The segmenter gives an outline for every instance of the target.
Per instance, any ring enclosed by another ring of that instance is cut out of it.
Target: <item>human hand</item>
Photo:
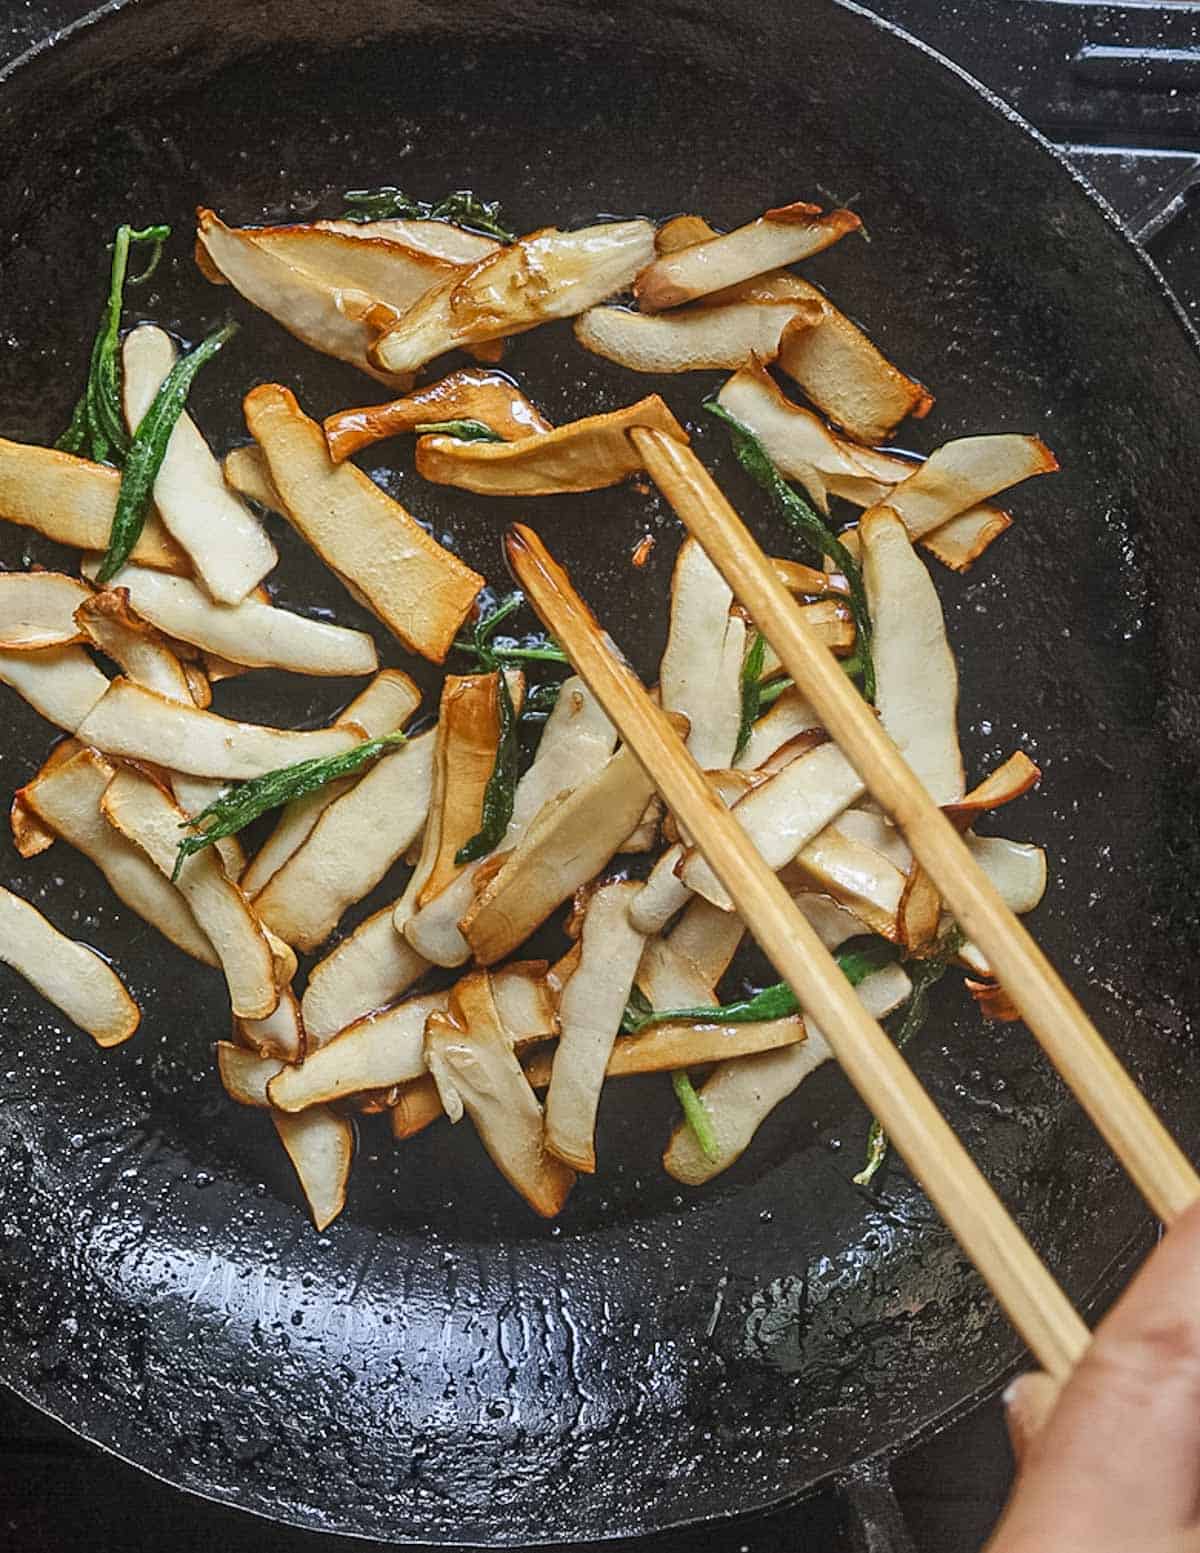
[[[1005,1401],[1019,1473],[1009,1505],[985,1553],[1200,1553],[1200,1208],[1197,1204],[1178,1221],[1100,1327],[1087,1354],[1061,1392],[1045,1374],[1029,1374],[1017,1381]]]

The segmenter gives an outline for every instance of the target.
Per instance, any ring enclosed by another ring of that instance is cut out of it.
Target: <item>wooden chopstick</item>
[[[667,717],[616,653],[563,572],[531,530],[519,525],[508,533],[509,564],[528,598],[654,782],[683,827],[690,832],[729,893],[751,932],[823,1033],[852,1083],[879,1120],[1043,1368],[1063,1381],[1088,1345],[1089,1331],[927,1095],[895,1046],[866,1010],[835,961],[730,812],[716,796]]]
[[[1035,942],[1007,906],[826,648],[809,634],[792,598],[778,581],[767,559],[694,452],[683,443],[647,428],[629,432],[652,478],[729,584],[871,793],[899,827],[913,853],[927,871],[960,927],[980,948],[1035,1036],[1156,1214],[1168,1225],[1200,1197],[1200,1178]]]

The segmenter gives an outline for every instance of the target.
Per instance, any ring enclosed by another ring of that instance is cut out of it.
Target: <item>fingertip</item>
[[[1059,1386],[1048,1374],[1034,1371],[1021,1375],[1012,1382],[1003,1394],[1006,1422],[1015,1458],[1020,1463],[1034,1439],[1040,1434],[1058,1400]]]

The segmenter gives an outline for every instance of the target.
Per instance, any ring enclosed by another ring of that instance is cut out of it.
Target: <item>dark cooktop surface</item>
[[[1200,320],[1200,3],[1090,5],[1076,0],[877,0],[874,8],[952,58],[1007,99],[1064,150],[1148,246],[1195,322]],[[211,1553],[305,1553],[376,1546],[295,1532],[190,1498],[85,1445],[9,1394],[0,1392],[0,1546],[30,1553],[60,1553],[83,1546],[111,1553]],[[914,1543],[925,1553],[971,1553],[983,1545],[1007,1493],[1011,1465],[998,1401],[993,1402],[894,1465],[891,1484]],[[892,1518],[883,1488],[868,1484],[857,1507],[827,1499],[716,1532],[711,1527],[658,1540],[663,1553],[722,1543],[721,1553],[764,1553],[855,1546],[876,1549],[870,1522]],[[5,61],[93,8],[85,0],[0,0],[0,61]]]

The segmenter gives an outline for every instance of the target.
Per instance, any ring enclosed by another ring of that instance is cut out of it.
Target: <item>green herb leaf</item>
[[[771,680],[768,684],[760,684],[758,700],[759,712],[774,704],[785,691],[794,687],[794,680],[785,676]]]
[[[923,1029],[928,1013],[929,992],[943,976],[961,949],[965,935],[955,925],[944,934],[933,954],[927,958],[910,961],[912,989],[894,1037],[897,1049],[902,1049]],[[854,1184],[868,1187],[884,1162],[889,1148],[888,1138],[878,1120],[873,1119],[869,1133],[864,1168],[853,1177]]]
[[[480,830],[457,851],[455,861],[460,865],[472,862],[491,853],[502,841],[512,817],[519,762],[518,719],[505,672],[502,668],[497,671],[497,690],[499,717],[499,739],[493,769],[485,788],[482,801]]]
[[[702,406],[729,426],[736,457],[743,468],[771,497],[779,513],[819,557],[829,557],[846,578],[849,589],[849,606],[856,625],[856,653],[861,667],[863,696],[871,702],[875,695],[875,673],[871,649],[872,625],[860,566],[810,503],[785,481],[755,434],[715,400],[709,399]]]
[[[414,433],[419,436],[430,435],[447,435],[462,441],[499,443],[506,440],[484,422],[473,419],[460,419],[440,422],[418,424],[414,428]]]
[[[101,585],[106,584],[120,570],[132,552],[143,529],[154,486],[170,437],[185,405],[192,384],[201,367],[218,352],[238,328],[232,322],[209,335],[193,351],[176,361],[157,391],[128,448],[110,532],[109,544],[96,578]]]
[[[316,790],[330,782],[351,774],[389,750],[406,742],[406,734],[395,732],[362,743],[345,752],[332,756],[311,758],[273,771],[235,786],[186,822],[185,828],[196,830],[198,834],[184,838],[179,844],[173,876],[175,880],[187,858],[220,840],[237,833],[262,814]]]
[[[715,1163],[719,1158],[719,1147],[711,1117],[686,1071],[678,1070],[672,1073],[673,1088],[685,1119],[706,1159]]]
[[[531,689],[527,693],[521,715],[521,723],[529,723],[544,722],[556,706],[562,686],[560,682],[546,682]]]
[[[568,664],[569,659],[552,637],[544,635],[542,645],[524,646],[513,644],[496,645],[494,639],[500,625],[525,603],[523,592],[517,591],[508,596],[489,613],[480,615],[474,625],[470,636],[456,639],[452,648],[475,656],[482,670],[491,671],[502,665],[530,661],[538,661]]]
[[[458,190],[433,203],[413,199],[394,186],[385,186],[372,190],[346,190],[344,196],[347,206],[343,218],[360,223],[395,218],[441,220],[494,237],[506,245],[515,242],[517,237],[505,224],[499,203],[480,200],[471,190]]]
[[[122,413],[119,335],[126,283],[134,286],[148,280],[158,265],[164,244],[171,232],[170,226],[158,225],[136,230],[125,223],[117,228],[113,241],[108,298],[92,348],[85,388],[73,411],[70,424],[55,446],[71,454],[85,453],[95,461],[112,463],[120,468],[129,450],[130,441]],[[128,263],[133,244],[150,243],[152,253],[145,269],[138,275],[127,279]]]
[[[741,709],[739,729],[733,758],[735,763],[747,746],[762,703],[762,675],[765,658],[766,641],[761,633],[756,632],[750,648],[744,659],[741,674]]]

